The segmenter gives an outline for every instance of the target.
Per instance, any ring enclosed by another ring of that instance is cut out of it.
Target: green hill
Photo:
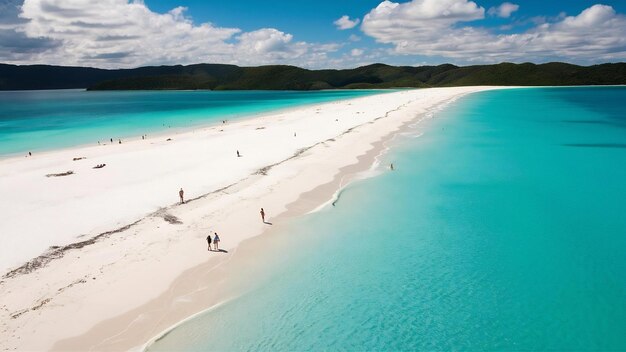
[[[109,70],[92,68],[38,65],[22,66],[0,64],[0,90],[87,88],[91,90],[188,90],[199,89],[222,90],[305,90],[420,87],[438,87],[472,85],[516,85],[529,86],[558,85],[609,85],[626,84],[626,63],[618,63],[589,66],[580,66],[564,63],[524,64],[502,63],[493,65],[481,65],[461,67],[449,64],[416,67],[375,64],[352,69],[334,70],[309,70],[293,66],[279,65],[252,67],[241,67],[233,65],[211,64],[142,67],[134,69]]]

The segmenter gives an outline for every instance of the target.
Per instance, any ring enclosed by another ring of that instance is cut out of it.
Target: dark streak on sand
[[[167,222],[171,224],[182,224],[183,222],[177,217],[168,213],[167,213],[165,208],[162,208],[162,209],[154,213],[153,216],[157,216],[161,217]]]
[[[11,315],[11,318],[14,319],[18,318],[18,317],[27,312],[32,310],[33,311],[37,310],[43,306],[51,301],[51,298],[46,298],[38,303],[38,304],[30,308],[24,309],[16,312]]]
[[[267,175],[267,173],[270,169],[287,161],[297,157],[301,155],[305,152],[313,148],[318,145],[321,145],[327,142],[332,142],[336,141],[336,138],[352,132],[357,128],[367,124],[373,123],[373,122],[386,117],[391,113],[399,110],[409,104],[407,103],[392,110],[386,112],[384,116],[380,116],[376,118],[369,122],[354,126],[348,129],[342,133],[334,138],[330,138],[326,140],[318,142],[314,144],[307,147],[302,148],[296,151],[292,156],[288,158],[278,162],[264,167],[255,172],[255,175]]]
[[[8,272],[2,276],[3,279],[12,278],[23,274],[27,274],[45,266],[54,259],[62,258],[66,252],[75,249],[79,249],[107,238],[114,234],[126,231],[148,217],[161,217],[170,224],[182,224],[179,218],[165,212],[166,208],[162,208],[144,217],[139,219],[132,223],[113,230],[101,233],[90,239],[63,246],[51,246],[47,252],[29,261],[23,265],[15,269]],[[215,193],[221,192],[237,184],[237,182],[227,186],[200,196],[186,201],[188,203],[205,197]]]
[[[319,142],[307,147],[299,149],[290,157],[270,165],[268,165],[258,170],[253,174],[256,175],[267,175],[268,171],[275,166],[279,165],[287,161],[297,157],[303,154],[303,153],[317,145],[322,143],[323,142]]]
[[[11,319],[15,319],[24,314],[30,311],[35,311],[39,309],[48,303],[53,299],[51,298],[47,298],[40,301],[39,302],[39,303],[32,307],[20,310],[10,315]],[[87,283],[87,280],[83,278],[75,281],[68,285],[57,290],[57,295],[66,290],[72,287],[77,284]]]
[[[247,177],[243,179],[218,189],[205,194],[203,194],[197,197],[193,198],[190,199],[185,202],[186,204],[200,199],[205,198],[211,195],[218,193],[223,192],[239,183],[240,182],[246,179]]]
[[[84,241],[78,242],[63,246],[51,246],[49,251],[33,259],[21,266],[15,269],[10,271],[3,276],[3,278],[11,278],[23,274],[27,274],[45,266],[53,260],[63,257],[68,250],[79,249],[92,244],[100,240],[108,237],[116,233],[123,232],[141,221],[141,219],[132,223],[111,231],[104,232],[90,239]]]
[[[182,224],[182,222],[176,216],[169,214],[165,214],[162,216],[165,221],[171,224]]]
[[[54,246],[50,247],[49,251],[29,261],[23,265],[15,269],[8,272],[2,276],[3,279],[12,278],[21,275],[30,273],[40,268],[44,267],[54,259],[62,258],[67,251],[82,248],[107,238],[114,234],[125,231],[136,225],[144,219],[157,216],[162,218],[170,224],[183,224],[178,218],[164,211],[177,205],[169,207],[162,208],[130,224],[124,226],[117,229],[101,233],[90,239],[63,246]],[[218,189],[191,199],[187,200],[186,204],[209,196],[218,193],[223,192],[254,175],[266,175],[270,169],[285,162],[298,157],[315,146],[324,144],[329,141],[335,141],[336,138],[352,132],[353,130],[370,122],[367,122],[348,129],[334,138],[331,138],[297,150],[293,155],[283,160],[264,167],[260,169],[256,172],[240,180]],[[391,113],[399,110],[413,101],[411,101],[385,113],[384,116],[379,116],[372,121],[375,121],[387,117]],[[69,170],[66,174],[73,174]],[[52,174],[60,176],[63,174]]]

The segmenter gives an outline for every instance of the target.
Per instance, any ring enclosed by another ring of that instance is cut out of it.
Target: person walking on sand
[[[214,242],[214,249],[215,251],[219,251],[219,245],[220,239],[216,231],[214,234],[213,244]]]
[[[182,188],[179,191],[180,203],[183,204],[184,204],[184,192]]]
[[[265,213],[263,208],[261,208],[260,213],[263,223],[265,223]]]
[[[237,149],[237,153],[236,151],[237,155],[237,157],[240,157],[241,156],[239,151]]]
[[[211,234],[210,231],[206,239],[208,244],[208,251],[211,251],[211,244],[212,240],[211,238]]]

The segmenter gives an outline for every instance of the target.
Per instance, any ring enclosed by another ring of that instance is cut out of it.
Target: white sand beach
[[[98,146],[74,148],[0,160],[0,241],[0,349],[8,350],[126,350],[139,348],[172,325],[227,298],[223,290],[218,296],[215,282],[233,256],[255,257],[254,249],[237,250],[241,242],[257,236],[268,236],[290,218],[309,212],[324,203],[357,172],[367,169],[384,147],[383,143],[404,127],[421,119],[431,110],[462,95],[495,88],[491,87],[455,87],[400,91],[336,102],[312,105],[190,131]],[[207,251],[206,237],[209,232],[219,232],[224,252]],[[186,204],[178,204],[178,190],[184,188]],[[261,206],[266,210],[268,225],[262,222],[259,213]],[[231,268],[229,275],[246,275],[245,270]],[[45,176],[72,170],[74,174],[56,177]],[[205,284],[209,271],[214,285]],[[106,164],[104,168],[94,169],[97,164]]]

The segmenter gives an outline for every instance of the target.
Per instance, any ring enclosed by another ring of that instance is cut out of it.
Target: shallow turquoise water
[[[223,120],[307,104],[325,102],[374,94],[384,92],[379,90],[337,90],[306,92],[294,91],[135,91],[96,92],[81,90],[51,90],[47,91],[10,91],[0,92],[0,155],[46,150],[107,141],[111,138],[115,140],[163,131],[172,128],[186,128],[219,122]]]
[[[155,344],[151,350],[279,350],[626,350],[626,117],[626,88],[542,88],[494,91],[472,95],[456,102],[420,128],[426,131],[420,138],[404,138],[385,158],[396,165],[396,171],[354,183],[343,192],[336,206],[294,221],[286,230],[267,239],[267,254],[249,271],[253,278],[241,296],[180,326]]]

